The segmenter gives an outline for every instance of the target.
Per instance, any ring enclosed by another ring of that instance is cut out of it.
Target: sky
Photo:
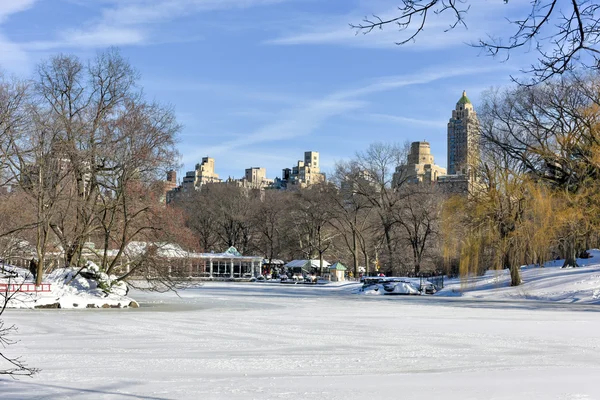
[[[446,167],[446,124],[464,89],[476,108],[483,92],[489,88],[510,85],[510,77],[531,63],[532,53],[525,51],[512,53],[508,60],[489,57],[467,44],[487,35],[501,35],[512,30],[506,19],[528,10],[526,2],[476,0],[467,14],[466,26],[445,32],[451,21],[450,15],[432,18],[416,42],[401,46],[396,45],[404,36],[393,27],[365,35],[355,33],[349,26],[372,14],[384,17],[393,14],[399,0],[0,0],[0,68],[8,74],[24,78],[33,76],[37,64],[58,53],[71,54],[86,59],[111,46],[116,46],[141,76],[140,84],[148,98],[173,107],[178,120],[183,126],[178,143],[181,159],[180,178],[205,156],[214,157],[216,172],[223,178],[241,178],[248,167],[265,167],[269,178],[280,176],[282,168],[291,167],[309,150],[320,152],[322,171],[331,172],[336,162],[349,159],[374,142],[400,143],[425,140],[430,142],[436,165]]]

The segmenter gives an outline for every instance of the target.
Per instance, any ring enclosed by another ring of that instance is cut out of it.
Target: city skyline
[[[450,111],[450,116],[447,131],[447,144],[455,140],[455,129],[462,131],[464,128],[464,135],[468,130],[472,136],[475,132],[478,121],[474,108],[467,96],[465,90],[455,104],[455,108]],[[448,170],[448,175],[465,174],[465,170],[456,171],[455,167],[451,167],[451,162],[449,161],[452,157],[446,158],[447,164],[445,168],[438,163],[433,163],[434,156],[430,144],[426,139],[422,141],[414,141],[407,137],[407,143],[411,146],[408,155],[408,164],[413,165],[419,163],[418,159],[411,161],[411,157],[419,157],[418,149],[417,151],[414,145],[426,145],[426,160],[422,160],[424,165],[428,163],[435,166],[437,168],[442,167],[444,171],[440,175],[445,175]],[[238,175],[230,175],[226,178],[222,178],[222,180],[232,179],[242,179],[247,178],[248,169],[254,169],[258,168],[265,170],[267,169],[259,165],[254,165],[246,168],[242,177],[238,178]],[[461,113],[466,112],[465,118],[470,121],[468,126],[456,128],[457,121],[460,124],[463,117]],[[280,169],[281,173],[269,179],[273,180],[279,178],[284,179],[285,171],[290,166],[285,166]],[[202,162],[207,159],[211,159],[213,164],[212,170],[218,173],[218,169],[215,167],[217,160],[209,156],[202,157]],[[195,171],[187,171],[181,173],[178,184],[184,183],[183,177],[187,174],[191,174]],[[460,162],[466,165],[468,162],[466,158],[467,150]],[[468,143],[472,142],[472,138],[468,141],[465,136],[463,145],[468,147]],[[466,104],[468,110],[462,111]],[[313,150],[309,150],[304,154],[313,152]],[[297,161],[302,163],[302,158]],[[199,164],[197,162],[196,170]],[[322,160],[318,161],[322,164]],[[324,172],[326,176],[328,172]]]
[[[92,2],[77,0],[4,0],[0,6],[0,67],[8,74],[23,78],[35,73],[36,64],[57,53],[75,54],[85,60],[109,46],[117,46],[141,76],[140,84],[148,98],[172,105],[183,128],[178,146],[182,156],[179,177],[192,169],[205,156],[216,158],[220,176],[241,176],[245,168],[259,166],[266,168],[269,179],[277,176],[282,168],[296,161],[305,150],[313,149],[321,153],[322,171],[330,173],[335,162],[345,160],[374,141],[403,143],[407,141],[428,140],[438,165],[446,165],[446,128],[449,110],[463,90],[467,91],[472,102],[477,106],[482,91],[492,86],[504,86],[533,55],[517,51],[506,61],[480,56],[478,50],[464,43],[476,40],[485,30],[491,34],[503,32],[507,26],[500,17],[509,17],[529,5],[516,2],[482,2],[469,9],[469,26],[444,33],[448,21],[436,20],[415,43],[400,47],[393,44],[401,34],[392,28],[366,35],[356,35],[347,25],[373,13],[386,16],[395,6],[385,1],[335,0],[326,3],[314,0],[131,0],[126,2],[106,0]],[[263,22],[249,25],[248,20]]]

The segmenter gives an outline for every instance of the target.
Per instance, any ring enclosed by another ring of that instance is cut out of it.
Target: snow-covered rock
[[[11,284],[11,292],[18,290],[10,299],[8,303],[8,308],[117,308],[138,307],[137,302],[131,298],[126,296],[128,291],[126,282],[118,281],[114,275],[110,276],[100,271],[99,267],[90,261],[81,271],[71,268],[59,268],[44,276],[43,285],[35,288],[33,278],[28,270],[9,266],[7,269],[16,274],[16,276],[0,279],[0,283]]]
[[[361,289],[358,293],[366,295],[420,295],[421,293],[419,290],[419,285],[413,282],[409,281],[398,281],[393,280],[389,281],[385,281],[381,283],[369,285]]]

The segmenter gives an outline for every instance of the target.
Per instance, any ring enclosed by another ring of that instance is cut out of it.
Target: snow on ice
[[[590,260],[580,260],[582,268],[560,269],[557,262],[544,268],[523,267],[523,286],[511,288],[505,271],[490,271],[484,276],[465,281],[451,280],[434,296],[360,296],[358,283],[339,283],[335,285],[282,285],[259,283],[211,283],[173,293],[152,293],[133,291],[129,294],[141,304],[137,309],[46,310],[8,309],[2,318],[19,327],[19,343],[4,350],[22,356],[31,365],[43,370],[32,379],[0,379],[0,399],[319,399],[442,398],[446,400],[493,399],[600,399],[600,387],[596,382],[600,372],[600,252],[594,251]],[[93,283],[81,281],[77,284],[94,292]]]

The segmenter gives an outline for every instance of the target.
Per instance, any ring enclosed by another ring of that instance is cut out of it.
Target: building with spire
[[[468,98],[464,90],[460,99],[459,99],[448,123],[448,167],[447,169],[448,175],[439,177],[438,182],[441,186],[442,190],[448,193],[459,194],[473,194],[479,187],[478,180],[475,175],[473,166],[475,166],[479,158],[479,145],[480,137],[479,122],[475,111],[471,102]]]
[[[448,144],[447,153],[448,166],[447,171],[449,175],[469,175],[469,167],[475,164],[477,160],[479,152],[479,124],[476,113],[471,102],[468,98],[464,90],[460,99],[459,99],[448,123]]]

